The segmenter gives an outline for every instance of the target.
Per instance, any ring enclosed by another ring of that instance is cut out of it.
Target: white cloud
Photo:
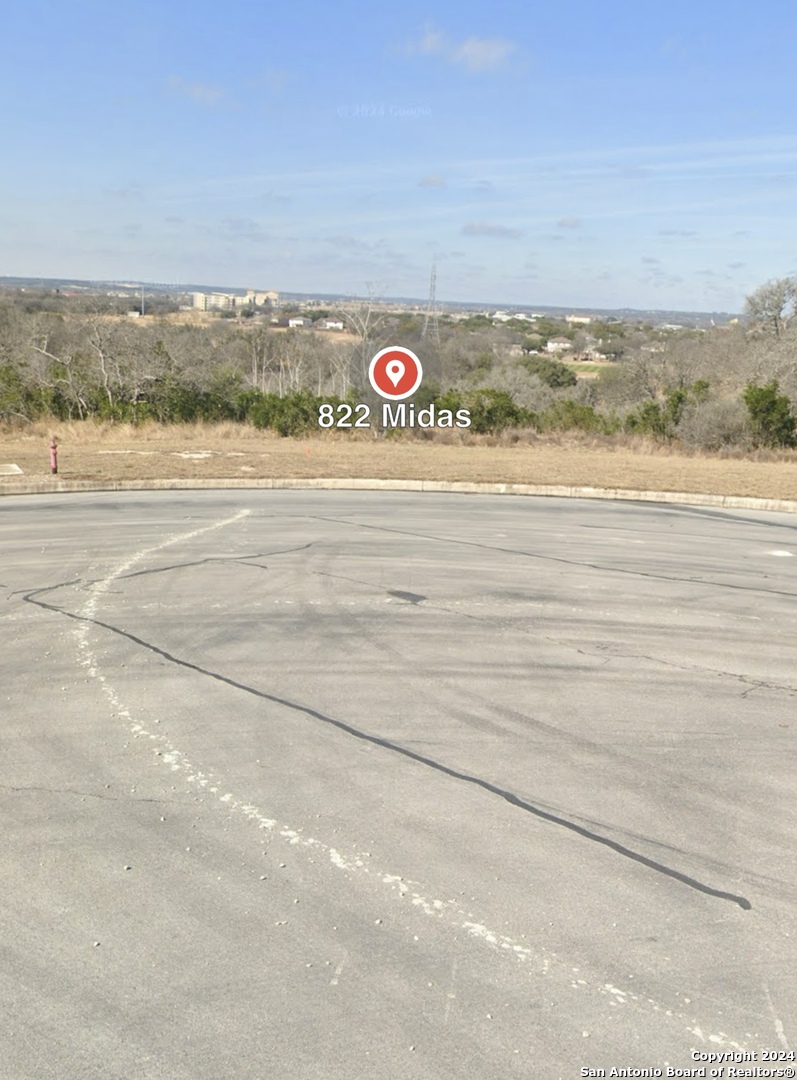
[[[512,239],[521,237],[524,233],[520,230],[501,225],[482,222],[472,222],[464,225],[461,231],[464,235],[471,236],[485,236]]]
[[[215,105],[225,97],[225,92],[223,88],[205,83],[185,80],[178,76],[171,76],[168,81],[171,91],[178,95],[189,99],[198,104],[210,107]]]
[[[419,186],[427,188],[442,188],[446,187],[446,182],[444,178],[438,174],[428,174],[419,181]]]
[[[291,73],[284,69],[267,68],[256,77],[246,80],[246,88],[258,90],[263,88],[271,95],[279,95],[285,90],[286,86],[291,78]]]
[[[424,29],[424,34],[414,46],[410,45],[411,51],[416,51],[427,54],[434,53],[441,53],[447,51],[448,47],[445,37],[438,31],[434,30],[431,26],[427,24]]]
[[[221,223],[223,237],[239,241],[249,241],[257,243],[268,242],[271,238],[254,219],[248,218],[226,217]]]
[[[514,44],[505,39],[482,39],[471,37],[454,49],[450,56],[452,61],[464,65],[470,72],[480,72],[500,68],[509,55],[515,50]]]
[[[458,42],[447,37],[427,23],[421,37],[407,46],[407,52],[442,56],[447,62],[461,66],[471,73],[479,73],[498,69],[504,66],[506,60],[516,49],[515,43],[503,38],[480,38],[472,36]]]
[[[108,188],[104,189],[103,194],[115,199],[126,200],[139,200],[143,198],[143,189],[138,185],[129,185],[131,186],[116,188]]]

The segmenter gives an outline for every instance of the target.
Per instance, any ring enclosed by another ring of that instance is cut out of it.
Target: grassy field
[[[449,433],[430,439],[407,437],[384,439],[365,433],[360,437],[325,433],[290,440],[239,425],[132,426],[85,423],[44,425],[40,423],[19,430],[0,430],[0,465],[15,463],[22,469],[22,475],[0,475],[0,492],[11,492],[30,481],[50,477],[48,441],[54,434],[59,446],[59,480],[136,480],[186,478],[315,478],[354,477],[568,485],[797,499],[797,452],[741,457],[694,454],[637,440],[602,440],[568,435],[538,437],[508,433],[498,438],[478,437],[465,433]]]
[[[603,368],[611,365],[587,361],[564,361],[565,365],[573,371],[578,377],[587,378],[595,378]]]

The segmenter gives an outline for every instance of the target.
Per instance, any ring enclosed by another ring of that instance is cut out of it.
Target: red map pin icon
[[[393,400],[401,400],[413,395],[420,385],[423,375],[421,362],[411,350],[400,346],[393,346],[381,350],[372,358],[369,368],[369,380],[373,388],[381,397]]]

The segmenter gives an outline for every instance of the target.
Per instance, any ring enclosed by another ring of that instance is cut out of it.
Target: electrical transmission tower
[[[438,313],[436,302],[436,266],[433,262],[431,270],[429,296],[422,332],[422,338],[428,338],[439,345],[439,336]]]

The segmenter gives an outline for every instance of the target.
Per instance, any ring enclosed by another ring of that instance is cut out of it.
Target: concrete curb
[[[507,483],[482,483],[451,481],[370,479],[366,478],[258,479],[234,478],[230,479],[183,479],[128,481],[71,481],[48,479],[11,487],[0,484],[0,496],[92,492],[183,490],[233,490],[237,489],[294,490],[371,490],[532,496],[630,501],[797,513],[797,500],[767,499],[741,496],[620,489],[608,489],[583,486],[553,486]]]

